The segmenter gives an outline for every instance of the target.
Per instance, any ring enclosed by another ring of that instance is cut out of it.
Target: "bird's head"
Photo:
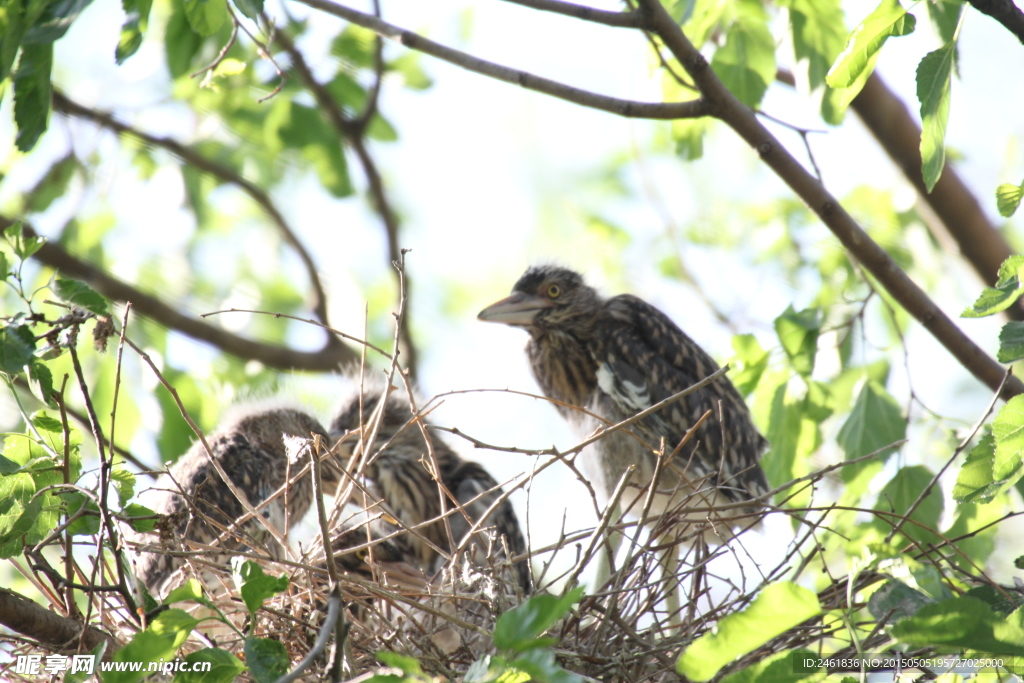
[[[404,444],[425,453],[426,447],[418,425],[412,424],[413,416],[409,402],[401,390],[389,390],[376,434],[376,442],[379,446],[389,440],[393,448]],[[360,413],[360,397],[357,393],[348,398],[338,410],[330,425],[329,433],[333,441],[337,440],[349,433],[370,426],[374,419],[374,413],[385,390],[384,382],[371,382],[363,389]],[[342,445],[339,451],[342,456],[349,456],[359,438],[349,437]]]
[[[595,289],[585,284],[580,274],[562,267],[545,265],[530,267],[514,286],[511,295],[487,307],[478,314],[478,320],[503,323],[511,326],[522,327],[536,335],[555,330],[578,333],[588,329],[600,310],[601,300]]]

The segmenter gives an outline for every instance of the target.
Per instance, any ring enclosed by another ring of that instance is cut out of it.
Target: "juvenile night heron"
[[[530,267],[514,286],[511,295],[482,310],[478,319],[523,328],[531,335],[526,349],[535,378],[546,396],[587,411],[557,405],[561,414],[587,436],[597,428],[623,421],[711,375],[719,365],[660,310],[633,295],[621,295],[605,300],[574,271],[554,266]],[[730,517],[752,516],[765,506],[758,499],[769,490],[758,460],[768,442],[757,432],[743,398],[729,380],[723,377],[627,427],[638,439],[621,430],[610,433],[583,454],[583,466],[606,501],[631,464],[636,466],[619,505],[638,514],[659,460],[654,450],[664,441],[666,455],[674,452],[689,428],[710,411],[701,429],[676,453],[659,478],[651,514],[670,513],[680,522],[707,523],[710,527],[705,536],[719,536],[720,542],[732,536]],[[706,509],[737,503],[717,515]],[[603,582],[608,568],[601,564],[599,583]],[[704,509],[687,514],[687,507]]]
[[[327,432],[316,419],[296,409],[280,407],[263,408],[247,407],[227,419],[224,427],[207,437],[212,455],[233,483],[247,498],[250,505],[257,508],[305,468],[306,472],[258,512],[284,536],[308,511],[313,500],[310,448],[293,449],[286,446],[286,437],[310,438],[315,433],[327,438]],[[233,550],[252,548],[268,552],[274,558],[282,557],[285,550],[259,519],[254,518],[230,528],[247,513],[242,503],[220,477],[202,443],[198,441],[175,462],[157,484],[159,498],[153,507],[156,512],[167,516],[163,535],[175,550],[189,551],[188,542],[206,545],[217,543],[222,552],[208,551],[203,559],[224,564]],[[153,595],[163,595],[173,572],[185,563],[184,557],[157,552],[141,552],[136,566],[137,574]],[[327,460],[321,470],[326,492],[334,493],[341,473]]]
[[[448,553],[454,550],[443,520],[426,523],[446,513],[452,540],[458,548],[475,527],[474,536],[464,545],[475,544],[477,561],[482,563],[487,540],[480,531],[495,528],[498,546],[504,558],[503,544],[511,557],[525,554],[526,544],[513,508],[507,498],[487,513],[503,493],[494,478],[478,463],[463,460],[439,438],[431,437],[431,445],[438,469],[436,481],[431,472],[433,466],[426,441],[406,398],[393,391],[387,397],[375,440],[364,468],[365,488],[370,498],[378,497],[386,506],[386,511],[407,528],[418,527],[398,537],[398,542],[406,548],[410,562],[434,574],[444,565],[444,558],[438,550]],[[366,387],[362,397],[362,412],[358,394],[346,402],[339,410],[330,427],[330,436],[335,440],[363,428],[367,437],[374,411],[385,389],[381,386]],[[515,564],[516,579],[524,593],[530,592],[531,576],[529,561],[524,559]],[[340,457],[350,456],[359,438],[351,435],[341,442]],[[361,495],[357,493],[353,496],[362,504]]]

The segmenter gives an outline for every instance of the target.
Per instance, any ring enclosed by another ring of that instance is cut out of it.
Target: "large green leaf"
[[[913,504],[934,478],[934,474],[925,466],[917,465],[901,468],[882,490],[874,507],[875,510],[893,512],[897,515],[905,517]],[[939,540],[935,532],[944,508],[941,486],[937,482],[928,494],[901,525],[901,533],[920,542],[935,542]],[[876,523],[886,532],[900,520],[887,516]]]
[[[922,172],[927,191],[931,192],[941,174],[945,158],[945,147],[944,142],[950,104],[950,96],[952,73],[955,56],[955,43],[951,41],[923,58],[917,69],[917,95],[921,105],[922,133],[920,149],[922,158]]]
[[[905,438],[907,423],[901,412],[900,406],[890,394],[878,383],[869,379],[864,382],[849,416],[838,433],[838,442],[844,452],[846,460],[853,460],[878,451],[878,459],[883,462],[893,453],[895,449],[882,449]],[[868,462],[863,461],[843,468],[843,481],[852,481]]]
[[[798,61],[806,60],[808,64],[808,75],[809,85],[813,89],[822,85],[831,66],[844,47],[845,38],[847,34],[842,7],[839,0],[783,0],[777,4],[788,8],[792,32],[794,51]]]
[[[942,645],[988,653],[1014,656],[1018,661],[1024,654],[1024,629],[1021,624],[1021,609],[1005,618],[995,613],[990,606],[978,598],[963,596],[925,606],[914,615],[895,624],[891,634],[902,642],[914,645]],[[1024,671],[1024,667],[1014,667],[1017,673]]]
[[[19,373],[34,357],[35,342],[34,335],[28,325],[18,324],[8,324],[0,328],[0,372],[11,374]]]
[[[725,44],[714,52],[711,62],[711,67],[730,91],[742,102],[751,107],[758,107],[769,84],[774,81],[776,69],[775,54],[775,42],[768,27],[768,17],[761,3],[754,0],[739,0],[734,4],[736,16],[728,31]]]
[[[31,150],[47,127],[51,97],[51,75],[53,56],[53,43],[43,44],[25,45],[22,49],[18,67],[13,79],[14,89],[14,115],[18,130],[16,138],[16,147],[23,152]]]
[[[9,76],[26,30],[30,24],[26,21],[25,12],[25,0],[10,0],[4,3],[3,12],[0,16],[0,82],[4,81]]]
[[[265,574],[259,565],[251,561],[244,561],[239,567],[235,576],[235,581],[240,587],[241,596],[254,619],[257,610],[262,606],[264,600],[286,589],[288,585],[289,579],[287,575],[273,576]]]
[[[1000,344],[997,356],[998,361],[1002,363],[1010,363],[1024,358],[1024,322],[1016,321],[1010,321],[1004,325],[1000,332],[999,339]]]
[[[175,683],[227,683],[234,680],[248,667],[234,655],[221,648],[205,648],[186,655],[184,660],[191,665],[190,670],[179,672],[174,679]],[[196,671],[195,663],[209,663],[209,671]]]
[[[61,300],[69,304],[85,309],[98,315],[105,315],[109,314],[109,308],[106,300],[88,285],[80,281],[55,277],[51,284],[51,291]]]
[[[272,683],[289,671],[290,661],[284,645],[278,640],[250,637],[245,640],[244,650],[246,663],[253,677],[259,683]]]
[[[513,609],[501,615],[496,624],[494,634],[495,645],[501,649],[521,652],[533,648],[553,644],[551,639],[541,637],[543,633],[556,623],[583,595],[584,587],[578,587],[559,597],[551,594],[543,594],[535,596]]]
[[[908,34],[913,31],[916,21],[913,16],[908,14],[897,0],[882,0],[878,7],[851,33],[845,48],[836,60],[826,77],[826,81],[832,88],[845,88],[854,84],[871,63],[872,59],[890,36],[900,36]]]
[[[201,36],[207,37],[215,34],[228,18],[226,0],[184,0],[184,12],[192,29]]]
[[[1024,286],[1022,286],[1021,273],[1024,269],[1024,256],[1016,255],[1008,257],[1001,265],[995,287],[986,287],[975,302],[961,314],[962,317],[971,318],[988,316],[1005,310],[1024,294]]]
[[[768,585],[745,610],[726,616],[718,621],[717,629],[706,633],[688,646],[677,661],[677,671],[692,681],[701,682],[709,680],[724,666],[739,657],[763,645],[773,638],[822,612],[816,593],[790,582],[779,582]]]
[[[825,678],[828,674],[826,669],[813,666],[820,660],[820,656],[808,650],[793,650],[772,654],[742,670],[728,675],[721,679],[721,683],[815,683]],[[804,665],[805,661],[812,664]]]
[[[816,308],[796,312],[790,304],[785,312],[775,319],[774,326],[781,344],[794,369],[802,375],[809,377],[813,372],[817,350],[817,341],[821,326],[821,311]]]

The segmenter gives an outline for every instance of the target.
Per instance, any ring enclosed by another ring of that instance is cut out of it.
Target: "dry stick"
[[[917,320],[975,377],[995,391],[1002,383],[1005,369],[966,336],[927,295],[857,223],[834,196],[798,163],[768,130],[758,120],[754,112],[739,101],[722,83],[710,68],[705,57],[696,49],[658,0],[637,0],[649,14],[654,31],[693,79],[699,89],[711,115],[723,121],[758,152],[762,159],[821,219],[846,248],[879,282],[900,305]],[[1001,395],[1005,400],[1024,392],[1024,383],[1012,377],[1003,386]]]
[[[590,537],[585,550],[566,584],[566,591],[576,586],[578,578],[583,569],[589,561],[609,524],[612,516],[617,508],[618,502],[621,497],[636,466],[631,464],[625,470],[611,496],[605,510]],[[610,549],[605,545],[604,550],[610,554]],[[614,567],[614,557],[610,565]]]
[[[939,479],[959,455],[973,439],[994,409],[996,403],[999,399],[1003,386],[1012,373],[1012,368],[1008,367],[1005,372],[1003,382],[996,390],[989,404],[984,412],[978,419],[970,432],[961,442],[947,461],[935,475],[910,506],[905,513],[907,517],[911,516],[929,494]],[[885,543],[889,543],[903,525],[902,519],[891,530],[885,539]]]
[[[329,597],[327,614],[313,647],[304,659],[290,672],[278,678],[274,683],[290,683],[298,679],[305,670],[325,651],[339,614],[342,610],[343,601],[339,585],[335,584]]]
[[[175,140],[146,133],[118,120],[111,114],[90,109],[71,100],[57,90],[53,94],[53,106],[56,111],[88,120],[119,135],[129,135],[155,147],[165,149],[192,166],[242,190],[266,213],[289,245],[294,249],[305,269],[312,291],[312,311],[323,324],[329,324],[327,312],[327,301],[323,286],[320,280],[315,262],[295,232],[265,191],[233,169],[210,159]],[[332,340],[328,338],[327,349],[332,345]]]
[[[646,24],[645,16],[640,12],[634,10],[625,12],[594,9],[590,7],[556,0],[504,0],[510,3],[538,10],[545,11],[610,27],[645,28]]]
[[[77,328],[73,328],[67,346],[87,411],[93,436],[96,442],[101,465],[100,470],[99,492],[100,496],[99,509],[103,524],[97,536],[96,558],[91,583],[95,583],[95,573],[103,556],[103,531],[106,530],[115,558],[115,563],[121,590],[119,591],[131,616],[137,623],[140,619],[134,599],[127,587],[125,574],[120,551],[119,535],[114,527],[107,505],[107,496],[109,484],[109,476],[112,463],[106,459],[106,451],[101,429],[90,396],[76,348],[77,338]],[[86,618],[91,616],[92,601],[90,600]]]

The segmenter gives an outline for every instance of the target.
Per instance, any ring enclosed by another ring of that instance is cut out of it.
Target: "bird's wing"
[[[719,367],[709,355],[660,310],[634,296],[622,295],[607,301],[593,348],[598,368],[598,382],[602,391],[610,396],[626,414],[636,413],[684,390],[715,372]],[[675,447],[689,429],[710,409],[712,418],[696,437],[704,444],[695,453],[708,459],[706,466],[712,473],[721,470],[725,478],[736,474],[743,482],[743,487],[755,493],[766,487],[757,460],[766,442],[753,425],[747,406],[729,379],[721,378],[707,387],[668,406],[642,423],[651,438],[665,436],[669,448]],[[724,416],[725,426],[719,422],[719,415]]]

